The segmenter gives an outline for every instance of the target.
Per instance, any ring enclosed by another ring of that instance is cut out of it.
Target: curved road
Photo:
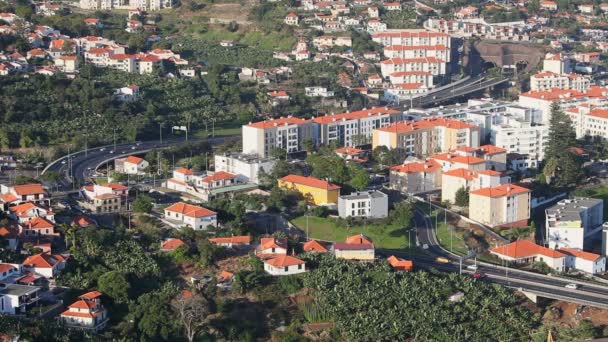
[[[524,291],[546,298],[568,301],[585,305],[608,309],[608,286],[571,279],[549,276],[485,263],[477,262],[477,271],[486,275],[485,281],[494,283]],[[450,272],[460,272],[460,257],[444,249],[438,242],[433,224],[429,217],[417,208],[414,219],[417,232],[416,236],[420,245],[428,245],[426,251],[429,256],[417,256],[411,257],[407,252],[379,251],[383,254],[394,254],[400,257],[413,259],[418,266],[425,268],[434,268],[441,271]],[[466,267],[474,264],[473,260],[463,260],[462,265],[462,273],[474,273]],[[579,284],[579,289],[574,290],[565,288],[566,284]],[[438,257],[444,257],[450,261],[447,263],[439,263],[434,260]]]
[[[117,144],[115,153],[109,153],[115,149],[113,145],[88,149],[86,154],[84,150],[62,157],[46,168],[43,172],[50,171],[54,171],[68,179],[68,166],[70,163],[67,158],[71,158],[72,174],[75,181],[81,184],[87,181],[94,172],[98,165],[107,160],[112,160],[121,157],[132,155],[141,154],[154,149],[162,149],[186,143],[184,139],[174,139],[164,140],[162,144],[158,140],[148,141],[144,141],[137,145],[134,143],[125,143]],[[207,141],[212,145],[222,144],[228,140],[233,139],[237,135],[227,135],[204,139],[190,139],[189,142],[194,142]],[[69,179],[68,183],[63,183],[64,189],[62,190],[67,190],[67,185],[72,182]]]

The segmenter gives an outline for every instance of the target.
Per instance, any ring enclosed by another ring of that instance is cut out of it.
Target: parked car
[[[487,277],[484,273],[476,272],[472,274],[472,277],[476,279],[482,279]]]

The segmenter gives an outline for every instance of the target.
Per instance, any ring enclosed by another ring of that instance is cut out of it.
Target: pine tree
[[[568,150],[571,147],[575,146],[576,142],[576,134],[571,120],[569,116],[565,114],[558,104],[554,102],[551,108],[551,113],[549,133],[549,138],[545,150],[545,159],[547,160],[564,155]]]

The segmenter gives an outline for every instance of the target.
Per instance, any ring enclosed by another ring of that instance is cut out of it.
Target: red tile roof
[[[139,157],[133,156],[128,156],[125,161],[134,164],[139,164],[144,161],[144,159]]]
[[[373,244],[361,244],[341,243],[334,243],[333,246],[334,250],[367,250],[374,249],[374,248]]]
[[[212,243],[217,244],[250,244],[252,239],[251,236],[232,236],[230,237],[225,237],[211,238],[208,240]]]
[[[195,173],[191,170],[186,168],[181,167],[176,169],[175,168],[175,172],[185,175],[192,175]]]
[[[161,243],[161,245],[160,249],[163,250],[168,251],[172,251],[176,249],[181,246],[185,245],[185,243],[180,239],[174,238],[170,238]]]
[[[46,194],[46,192],[43,188],[41,184],[25,184],[23,185],[14,185],[13,188],[16,194],[19,195],[29,195],[42,194]]]
[[[26,202],[15,206],[9,207],[9,211],[10,211],[16,214],[14,215],[20,216],[24,215],[24,213],[34,208],[37,208],[38,206],[31,202]]]
[[[80,227],[86,227],[96,225],[96,223],[91,219],[85,216],[77,216],[73,219],[72,223]]]
[[[111,188],[113,190],[118,190],[122,191],[124,190],[128,190],[128,187],[118,183],[108,183],[103,186]]]
[[[8,264],[0,263],[0,273],[8,271],[12,269],[16,269],[17,268],[12,265]]]
[[[549,90],[543,91],[530,91],[522,94],[519,96],[529,97],[541,100],[554,101],[564,99],[581,98],[585,96],[585,94],[575,90],[554,88]]]
[[[285,267],[295,265],[305,264],[305,262],[304,261],[291,256],[285,255],[280,255],[282,256],[278,256],[271,259],[265,260],[265,264],[266,263],[275,267]]]
[[[251,123],[246,126],[261,129],[265,129],[272,128],[280,126],[293,125],[308,123],[309,121],[304,119],[292,117],[287,117],[283,118],[273,119],[259,122]]]
[[[328,250],[326,247],[319,242],[315,240],[312,240],[305,242],[303,246],[303,251],[306,252],[327,252]]]
[[[608,119],[608,109],[592,109],[587,115],[595,117],[604,119]]]
[[[468,180],[472,180],[478,177],[478,176],[477,172],[462,168],[457,168],[459,169],[453,169],[445,172],[442,174],[449,176],[461,178]]]
[[[23,262],[23,265],[30,266],[37,268],[52,268],[57,264],[65,260],[61,255],[53,255],[49,253],[39,253],[41,254],[36,254],[29,257]]]
[[[313,177],[308,177],[297,175],[292,174],[279,179],[284,182],[298,184],[306,186],[328,190],[339,190],[340,187],[331,183],[327,181],[323,180]]]
[[[260,241],[260,247],[262,250],[274,248],[280,248],[287,249],[288,247],[287,243],[287,239],[283,238],[278,239],[273,237],[268,237],[270,238],[261,238]]]
[[[217,213],[203,207],[187,204],[183,202],[178,202],[165,209],[166,210],[183,214],[184,216],[195,217],[204,217],[214,215]]]
[[[430,118],[421,120],[413,121],[406,121],[398,122],[388,126],[382,128],[378,128],[377,130],[386,132],[401,133],[406,133],[426,129],[430,129],[436,127],[442,127],[458,129],[465,129],[474,128],[475,126],[469,124],[462,121],[452,119],[438,118]]]
[[[352,156],[359,154],[363,152],[363,150],[357,148],[351,147],[343,147],[335,150],[336,153],[340,154],[344,154]]]
[[[601,255],[583,251],[570,248],[562,248],[558,251],[568,255],[573,256],[577,258],[579,258],[590,261],[595,261],[600,258],[601,258]]]
[[[434,57],[412,58],[402,58],[396,57],[398,58],[393,58],[382,61],[381,64],[400,64],[421,63],[443,63],[445,62],[441,59]]]
[[[400,113],[400,111],[386,107],[376,107],[357,111],[335,114],[322,116],[311,119],[313,121],[320,124],[330,124],[337,121],[362,119],[367,117],[387,115]]]
[[[547,248],[536,244],[530,241],[526,240],[520,240],[501,246],[492,249],[491,252],[507,256],[515,259],[526,258],[531,257],[537,255],[541,255],[553,258],[558,258],[565,257],[565,254],[559,251]]]
[[[420,50],[443,50],[447,51],[450,49],[444,45],[440,44],[436,45],[429,45],[425,46],[417,45],[391,45],[384,48],[384,50],[389,51],[399,51]]]
[[[218,277],[218,281],[220,282],[224,282],[230,280],[234,278],[234,273],[227,271],[223,270],[219,273]]]
[[[362,234],[357,234],[359,235],[355,235],[348,237],[347,238],[345,242],[348,244],[373,244],[372,240],[368,237]]]
[[[9,193],[4,194],[0,195],[0,200],[1,200],[6,203],[10,203],[18,200],[19,198],[14,195],[15,194]]]
[[[506,149],[502,148],[492,145],[483,145],[479,147],[484,153],[489,155],[502,153],[506,153],[507,151]]]
[[[98,291],[94,290],[86,293],[80,296],[79,298],[87,300],[93,300],[102,296],[102,293]]]
[[[430,172],[434,172],[441,169],[441,165],[433,160],[427,160],[423,162],[410,162],[406,164],[393,166],[390,169],[391,172],[407,173]]]
[[[35,229],[33,230],[40,229],[50,229],[54,227],[53,223],[52,223],[41,217],[35,217],[30,220],[26,222],[21,224],[21,226],[26,227],[29,229]]]
[[[217,181],[233,179],[236,177],[235,175],[227,172],[221,171],[217,171],[219,172],[216,172],[212,175],[205,177],[202,181],[206,183]]]
[[[523,193],[528,193],[532,191],[528,189],[514,184],[504,184],[499,186],[491,188],[492,187],[478,189],[470,192],[470,195],[476,195],[495,198],[515,195]]]
[[[474,156],[464,156],[450,152],[446,152],[448,153],[444,153],[433,155],[428,158],[439,160],[447,161],[451,163],[456,163],[470,165],[485,163],[485,160]]]

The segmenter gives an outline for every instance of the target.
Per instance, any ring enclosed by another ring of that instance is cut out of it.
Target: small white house
[[[566,255],[566,266],[571,269],[573,269],[592,274],[596,274],[605,272],[606,268],[606,257],[601,255],[570,248],[563,248],[558,250]]]
[[[115,160],[115,171],[121,173],[133,175],[141,175],[145,174],[145,171],[149,164],[147,161],[142,158],[134,156],[129,156],[125,158],[120,158]]]
[[[13,284],[6,284],[2,283],[0,286],[0,313],[12,315],[24,315],[35,306],[37,301],[39,300],[38,293],[41,288],[32,286]]]
[[[233,153],[229,154],[216,154],[214,157],[214,164],[216,172],[222,171],[236,175],[236,180],[239,182],[246,183],[250,182],[258,184],[259,182],[259,172],[263,170],[265,173],[270,174],[274,168],[276,160],[269,158],[261,158],[254,154]]]
[[[79,300],[70,305],[67,310],[60,314],[60,318],[67,326],[82,329],[97,331],[103,329],[109,320],[106,309],[104,307],[101,303],[101,298],[102,294],[98,291],[91,291],[80,296]]]
[[[212,226],[217,227],[217,213],[208,209],[198,206],[187,204],[183,202],[178,202],[164,209],[164,213],[165,219],[176,224],[178,226],[188,226],[196,230],[202,230],[207,229],[208,226]]]
[[[115,96],[121,101],[125,102],[129,102],[136,101],[140,96],[140,88],[136,85],[133,84],[126,87],[119,88],[115,90]]]
[[[305,263],[304,261],[294,257],[286,255],[281,255],[264,261],[264,270],[268,273],[275,276],[297,274],[305,272]]]
[[[256,255],[263,258],[270,257],[274,257],[280,255],[286,255],[288,246],[287,243],[287,239],[283,238],[278,238],[271,237],[267,238],[260,238],[260,245],[256,249]]]
[[[42,276],[46,278],[52,278],[58,275],[65,267],[65,258],[60,255],[55,255],[48,253],[39,253],[41,254],[36,254],[29,257],[24,261],[22,265],[24,271],[31,272],[37,275]]]

